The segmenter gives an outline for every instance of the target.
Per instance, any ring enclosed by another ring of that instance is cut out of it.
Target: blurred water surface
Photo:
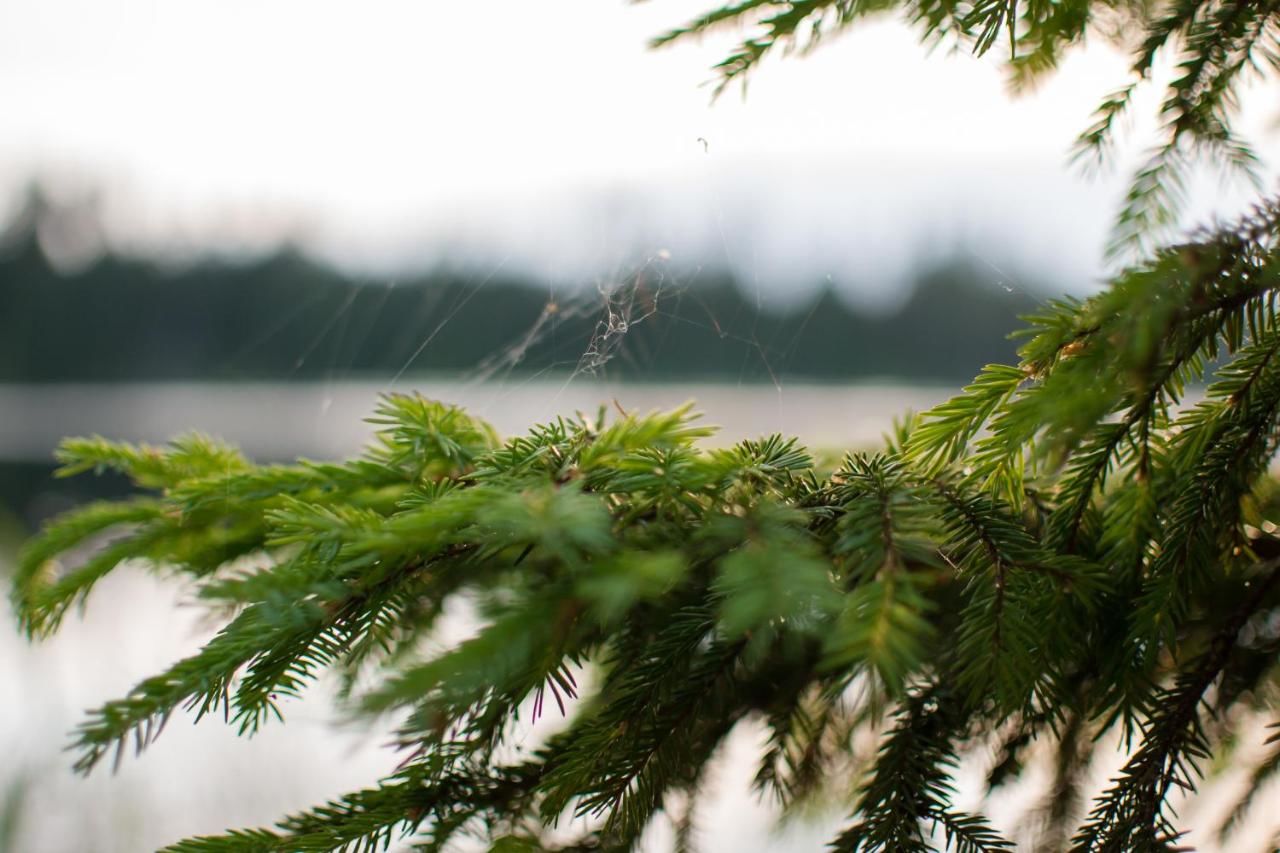
[[[797,436],[812,448],[861,447],[876,443],[897,417],[912,409],[922,411],[955,392],[951,388],[889,384],[827,385],[801,384],[757,385],[615,384],[560,380],[497,384],[415,380],[398,384],[372,382],[282,383],[0,384],[0,461],[45,461],[62,436],[97,434],[116,439],[161,442],[188,430],[199,430],[235,443],[255,459],[334,458],[354,454],[374,430],[363,420],[372,413],[380,393],[413,391],[460,406],[493,424],[504,437],[521,433],[534,423],[577,412],[593,415],[601,405],[631,411],[670,409],[692,399],[707,423],[720,426],[716,444],[776,432]]]

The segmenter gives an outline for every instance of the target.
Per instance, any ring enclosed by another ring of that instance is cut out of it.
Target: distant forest
[[[993,273],[962,262],[936,265],[917,274],[905,303],[887,316],[858,312],[827,285],[811,302],[783,311],[757,307],[755,298],[726,273],[678,273],[656,263],[612,282],[551,293],[545,284],[517,274],[437,269],[391,283],[362,281],[291,251],[243,263],[208,260],[178,268],[149,260],[106,255],[75,274],[60,274],[41,249],[37,233],[44,210],[28,209],[15,217],[0,240],[0,381],[24,382],[208,379],[218,380],[367,378],[396,374],[450,373],[470,376],[563,375],[578,370],[614,379],[766,382],[770,381],[884,379],[951,382],[968,379],[985,363],[1009,360],[1014,346],[1004,336],[1017,326],[1016,316],[1036,308],[1033,296],[992,286]],[[809,282],[769,282],[772,290]]]

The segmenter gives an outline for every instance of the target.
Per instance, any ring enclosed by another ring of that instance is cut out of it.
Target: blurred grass
[[[3,799],[0,803],[0,853],[19,853],[16,844],[26,805],[29,782],[28,774],[20,770],[6,785]]]

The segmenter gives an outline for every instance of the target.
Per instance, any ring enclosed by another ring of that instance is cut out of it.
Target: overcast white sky
[[[64,186],[93,185],[104,190],[112,240],[137,248],[251,250],[291,235],[327,257],[380,271],[441,256],[500,258],[556,279],[626,263],[634,252],[667,248],[680,262],[728,265],[761,279],[832,277],[864,294],[923,258],[966,246],[996,269],[1011,261],[1053,269],[1064,286],[1084,287],[1094,276],[1118,184],[1081,179],[1067,168],[1066,150],[1101,96],[1124,81],[1125,61],[1102,43],[1080,53],[1036,97],[1009,100],[994,61],[926,53],[905,28],[889,19],[842,38],[803,60],[774,61],[753,79],[746,99],[734,90],[712,104],[705,82],[727,43],[712,41],[653,53],[645,40],[708,4],[658,0],[634,6],[621,0],[494,0],[484,3],[394,0],[3,0],[0,20],[0,194],[10,194],[36,174]]]

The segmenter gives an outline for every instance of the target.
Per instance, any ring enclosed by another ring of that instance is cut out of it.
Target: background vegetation
[[[402,278],[362,281],[295,253],[239,262],[207,260],[177,268],[153,261],[108,256],[75,273],[60,273],[39,248],[37,227],[62,215],[36,193],[0,242],[0,381],[57,381],[325,379],[448,372],[465,376],[568,376],[586,360],[596,374],[621,380],[756,382],[883,378],[913,381],[964,381],[985,363],[1010,357],[1014,347],[1003,338],[1042,290],[1020,278],[1018,288],[996,286],[997,273],[968,258],[922,265],[903,303],[882,314],[855,308],[826,281],[813,298],[782,308],[776,298],[761,305],[752,289],[722,272],[683,269],[658,259],[596,283],[580,283],[555,290],[517,270],[436,270]],[[604,362],[596,364],[587,354],[600,327],[608,327],[610,310],[632,322]],[[769,282],[766,293],[809,288],[810,282]]]

